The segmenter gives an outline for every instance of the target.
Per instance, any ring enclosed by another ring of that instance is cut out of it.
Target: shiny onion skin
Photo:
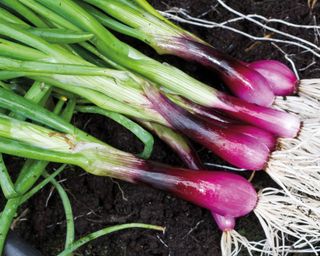
[[[148,97],[154,105],[154,109],[160,113],[174,129],[178,131],[209,149],[213,151],[217,155],[231,164],[239,168],[250,170],[261,170],[265,168],[270,155],[270,151],[268,147],[262,143],[256,138],[247,135],[234,129],[225,128],[206,121],[191,114],[173,103],[169,100],[156,89],[152,87],[149,87],[145,90]]]
[[[213,171],[178,169],[169,167],[151,162],[145,162],[139,166],[139,170],[135,171],[133,175],[133,182],[146,184],[156,188],[170,192],[177,196],[220,215],[237,218],[248,214],[254,209],[257,203],[257,194],[251,183],[239,175],[227,172]]]
[[[276,136],[286,138],[294,138],[298,133],[300,129],[301,124],[299,118],[292,114],[282,111],[253,104],[249,103],[237,98],[221,93],[219,93],[218,97],[220,101],[220,106],[215,106],[219,109],[225,114],[229,116],[255,126],[263,129],[272,133]]]
[[[275,96],[270,87],[265,77],[255,70],[250,68],[243,63],[233,58],[218,51],[214,48],[206,44],[202,43],[183,37],[170,39],[170,42],[162,41],[161,48],[166,52],[175,55],[187,60],[199,63],[208,68],[215,70],[234,95],[248,102],[264,106],[271,106]]]
[[[222,232],[227,232],[233,230],[235,227],[235,218],[230,216],[224,216],[217,214],[213,212],[212,211],[212,215],[217,224],[219,228]]]
[[[251,125],[236,123],[228,123],[213,119],[205,119],[209,122],[212,123],[217,126],[223,127],[227,129],[233,130],[256,139],[261,143],[268,147],[271,153],[276,147],[277,143],[277,137],[270,133],[260,128]]]
[[[258,72],[266,78],[274,94],[278,96],[286,96],[293,95],[297,90],[298,80],[295,74],[287,66],[280,62],[275,60],[259,60],[247,64],[248,67]]]

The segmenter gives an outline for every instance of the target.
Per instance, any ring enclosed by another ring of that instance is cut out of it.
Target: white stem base
[[[296,138],[292,138],[280,139],[279,144],[281,150],[285,150],[287,154],[293,154],[297,156],[297,157],[302,156],[309,155],[313,159],[320,156],[320,116],[318,118],[304,120],[301,127],[299,134]]]

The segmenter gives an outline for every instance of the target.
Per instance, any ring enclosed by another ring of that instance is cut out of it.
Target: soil
[[[158,232],[136,229],[122,231],[96,240],[78,250],[75,255],[144,256],[150,255],[157,256],[169,255],[174,256],[182,256],[191,255],[195,256],[220,255],[220,240],[221,234],[208,211],[200,208],[162,192],[148,187],[134,185],[106,178],[96,177],[86,174],[81,169],[70,167],[69,171],[65,171],[59,178],[71,199],[74,213],[77,238],[110,225],[122,223],[139,222],[161,225],[166,227],[165,235]],[[63,249],[65,234],[65,218],[60,200],[56,192],[52,192],[49,185],[28,202],[19,212],[25,214],[15,228],[24,239],[28,241],[41,251],[45,255],[55,255]],[[185,28],[198,35],[216,47],[236,57],[246,61],[268,58],[280,60],[289,64],[280,51],[269,43],[258,43],[229,31],[218,29],[211,30],[190,26],[183,24]],[[320,8],[319,2],[312,11],[309,7],[306,0],[241,0],[229,0],[227,4],[244,13],[255,13],[270,17],[274,17],[300,24],[314,24],[314,19],[319,18]],[[112,121],[102,116],[78,114],[73,121],[79,127],[114,146],[123,150],[136,153],[141,149],[141,145],[134,136]],[[227,11],[212,0],[168,0],[158,1],[149,1],[161,11],[176,6],[188,10],[192,15],[219,22],[234,17]],[[203,81],[212,85],[220,83],[212,73],[194,64],[185,62],[173,57],[159,57],[152,50],[138,42],[131,40],[129,41],[151,56],[179,67]],[[163,143],[157,138],[152,158],[154,160],[173,165],[181,165],[180,159]],[[260,228],[254,216],[249,216],[238,221],[237,230],[250,238],[257,239],[262,236]],[[301,54],[302,50],[291,46],[279,45],[288,54],[295,53],[292,57],[298,69],[302,69],[309,65],[312,61],[311,55]],[[264,30],[246,22],[240,22],[236,27],[242,30],[254,34],[264,35]],[[299,72],[302,78],[320,77],[320,66],[316,64],[309,68]],[[204,162],[215,163],[222,162],[205,149],[197,146],[200,157]],[[314,30],[298,30],[290,29],[291,32],[298,31],[298,35],[306,39],[316,42],[317,38]],[[273,184],[264,173],[258,173],[255,179],[256,188]]]

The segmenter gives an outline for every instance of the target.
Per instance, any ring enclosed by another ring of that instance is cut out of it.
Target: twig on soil
[[[156,235],[157,239],[167,248],[169,248],[169,246],[162,240],[164,239],[160,239],[162,238],[158,235]]]
[[[55,189],[53,186],[50,188],[50,190],[49,194],[46,200],[45,206],[47,209],[50,200],[52,196]]]
[[[52,196],[54,191],[55,191],[55,187],[53,185],[50,189],[49,195],[48,196],[46,200],[45,206],[47,209],[50,200]],[[60,180],[57,182],[60,183],[60,184],[66,182],[67,180],[67,178]]]
[[[197,229],[200,224],[204,222],[204,220],[201,220],[197,222],[195,226],[191,228],[188,232],[183,238],[183,239],[190,235],[193,231]]]
[[[124,190],[121,188],[120,183],[111,178],[111,181],[116,184],[121,193],[122,197],[122,198],[124,201],[128,201],[128,199],[125,195]]]
[[[79,215],[74,217],[73,220],[75,221],[81,218],[89,216],[95,213],[93,210],[89,211],[88,213]],[[57,223],[47,225],[47,228],[51,228],[56,226],[65,224],[66,222],[64,219],[63,221],[55,222]]]
[[[18,217],[14,219],[11,225],[11,230],[14,230],[21,221],[25,221],[28,219],[26,218],[25,218],[29,212],[29,209],[28,208],[24,210]]]

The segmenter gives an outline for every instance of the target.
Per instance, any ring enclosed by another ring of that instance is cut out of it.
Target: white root
[[[266,171],[275,182],[290,196],[291,194],[290,190],[294,190],[300,193],[318,198],[320,199],[320,131],[320,119],[311,119],[305,121],[298,138],[288,139],[280,139],[280,149],[273,152],[270,157]],[[306,205],[311,209],[320,215],[320,207],[313,208],[309,205]]]
[[[299,97],[295,96],[282,97],[278,96],[275,100],[273,104],[273,107],[279,110],[283,110],[292,113],[299,115],[302,121],[309,119],[316,118],[320,116],[320,101],[318,102],[316,101],[303,96]],[[320,87],[320,81],[319,83],[319,89]]]
[[[316,214],[303,206],[296,201],[296,198],[305,205],[312,205],[312,208],[319,207],[319,202],[317,201],[292,191],[294,198],[288,195],[282,190],[274,188],[265,188],[259,192],[259,198],[258,203],[254,211],[255,215],[257,216],[266,236],[266,240],[254,243],[250,243],[261,247],[262,255],[286,255],[292,252],[308,253],[312,252],[316,255],[320,248],[314,246],[320,242],[320,217]]]
[[[233,230],[229,230],[231,231],[224,231],[221,240],[221,255],[224,256],[237,256],[240,252],[243,246],[246,247],[247,251],[248,251],[248,255],[252,256],[252,250],[254,250],[254,249],[248,240],[244,236],[240,235],[237,231]]]
[[[299,90],[299,96],[314,101],[320,105],[320,79],[304,79],[300,81]],[[318,112],[318,117],[320,114],[320,112]]]
[[[316,159],[310,163],[308,158],[304,164],[304,158],[302,157],[295,161],[294,157],[284,160],[282,156],[280,160],[274,160],[267,170],[267,172],[274,181],[288,193],[288,195],[291,195],[291,189],[295,189],[301,193],[318,198],[320,197],[320,188],[319,183],[320,179],[320,175],[319,171],[320,167],[320,158]],[[315,209],[311,209],[316,212],[320,215],[320,207]],[[296,165],[292,164],[292,161],[296,162]],[[286,157],[285,153],[283,156]]]
[[[320,202],[302,195],[295,191],[290,191],[290,197],[286,191],[272,187],[261,190],[258,194],[258,202],[254,212],[258,219],[265,234],[266,239],[259,241],[250,241],[245,237],[241,235],[235,230],[228,231],[223,233],[221,241],[221,248],[222,256],[237,256],[245,248],[247,251],[247,255],[262,255],[285,256],[291,253],[312,253],[317,256],[320,251],[320,215],[309,209],[319,209]]]

